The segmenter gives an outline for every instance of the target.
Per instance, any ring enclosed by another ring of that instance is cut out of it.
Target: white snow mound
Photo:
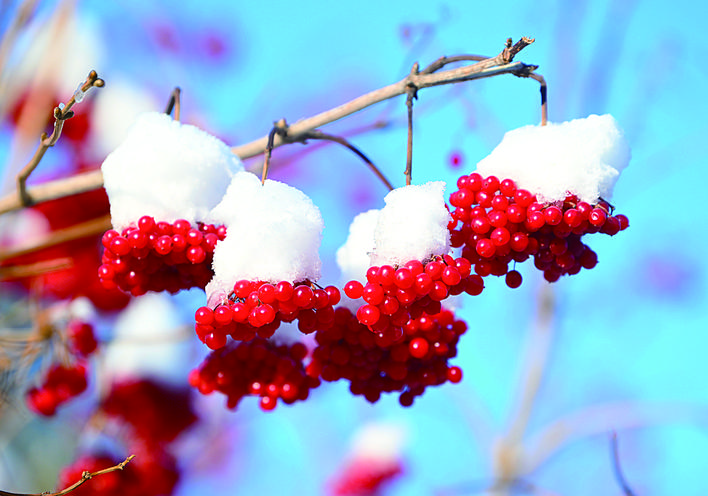
[[[444,200],[445,183],[440,181],[417,185],[410,185],[393,190],[384,198],[386,205],[380,212],[374,235],[374,250],[370,259],[371,265],[401,265],[411,260],[422,261],[434,255],[448,254],[450,250],[450,235],[447,226],[451,219]]]
[[[353,220],[349,228],[349,234],[346,241],[336,252],[336,261],[341,271],[343,280],[346,282],[354,280],[364,283],[366,282],[366,273],[370,265],[370,257],[374,247],[374,235],[380,212],[377,208],[358,214]]]
[[[173,222],[178,219],[185,219],[193,223],[203,220],[210,210],[221,200],[234,173],[243,169],[243,164],[230,150],[228,146],[217,138],[194,126],[183,124],[162,113],[150,112],[140,115],[128,132],[127,137],[105,160],[102,165],[104,185],[110,200],[113,227],[118,230],[136,222],[143,215],[151,215],[158,221]]]
[[[227,237],[216,245],[212,264],[215,275],[206,289],[210,302],[216,297],[228,295],[237,281],[243,279],[276,283],[280,281],[298,282],[307,279],[314,281],[320,278],[321,266],[319,252],[324,224],[321,214],[310,198],[296,188],[277,181],[267,180],[262,186],[260,178],[251,173],[243,171],[234,175],[223,199],[207,217],[207,221],[227,225]]]
[[[501,179],[513,179],[519,188],[524,188],[537,195],[542,202],[550,202],[564,199],[569,192],[577,195],[581,201],[596,203],[599,197],[610,199],[615,184],[622,170],[628,165],[631,154],[629,146],[615,119],[610,114],[600,116],[596,115],[557,124],[549,123],[545,126],[526,126],[507,132],[499,145],[477,165],[477,172],[484,176],[494,175]]]

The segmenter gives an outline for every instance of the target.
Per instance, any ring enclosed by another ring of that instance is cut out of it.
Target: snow
[[[501,179],[513,179],[518,186],[538,195],[540,201],[547,202],[562,200],[569,192],[577,195],[580,200],[595,204],[599,197],[610,200],[614,186],[621,172],[629,163],[631,152],[622,130],[610,114],[600,116],[596,115],[557,124],[549,123],[545,126],[527,126],[507,132],[499,145],[477,165],[477,172],[484,176],[494,175]]]
[[[437,181],[418,185],[411,185],[393,190],[384,198],[385,206],[380,213],[374,235],[374,250],[370,259],[371,265],[402,265],[412,260],[424,261],[434,255],[448,254],[450,250],[450,235],[447,226],[451,219],[444,200],[445,182]]]
[[[364,283],[366,282],[366,273],[370,265],[370,257],[374,247],[374,234],[379,216],[381,210],[373,209],[356,215],[349,227],[349,234],[346,241],[336,252],[336,260],[342,274],[342,279],[346,282],[354,280]]]
[[[126,138],[104,161],[102,167],[105,188],[110,199],[113,228],[119,230],[136,222],[143,215],[153,216],[156,221],[173,222],[178,219],[185,219],[193,223],[201,221],[222,198],[233,174],[244,166],[226,144],[197,127],[181,123],[162,113],[149,112],[141,115],[130,129]]]
[[[208,221],[227,225],[227,237],[215,247],[213,262],[214,277],[206,288],[208,296],[230,293],[235,282],[242,279],[275,283],[280,281],[299,282],[305,280],[316,281],[320,278],[321,264],[319,252],[324,224],[321,214],[310,198],[296,188],[274,180],[266,180],[263,185],[258,177],[251,173],[243,171],[235,174],[223,199],[208,216]]]

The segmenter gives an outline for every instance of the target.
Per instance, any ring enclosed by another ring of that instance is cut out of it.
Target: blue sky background
[[[104,53],[96,68],[106,82],[128,79],[164,102],[174,86],[182,87],[182,121],[198,123],[233,146],[263,136],[278,118],[296,121],[403,78],[415,60],[425,65],[443,54],[498,54],[507,37],[531,36],[537,40],[516,58],[536,65],[547,81],[551,122],[610,112],[624,129],[634,157],[615,189],[613,204],[631,220],[629,229],[612,238],[597,235],[587,243],[599,254],[598,267],[554,284],[558,305],[549,365],[530,423],[527,440],[556,419],[595,405],[623,403],[601,424],[618,429],[623,470],[638,495],[706,494],[708,460],[706,362],[706,261],[700,251],[708,241],[704,215],[708,125],[705,118],[708,71],[704,62],[706,5],[702,2],[543,0],[535,2],[407,1],[339,3],[274,1],[268,2],[78,2],[78,13],[98,28]],[[388,488],[389,495],[428,495],[453,486],[461,490],[449,494],[470,494],[474,483],[490,481],[492,441],[505,429],[514,401],[525,343],[536,312],[536,293],[541,282],[532,267],[521,267],[526,280],[521,289],[509,291],[500,280],[491,280],[482,296],[466,301],[461,314],[470,324],[455,361],[465,372],[463,383],[430,390],[409,409],[402,409],[394,396],[372,405],[350,395],[342,383],[319,388],[306,403],[264,414],[250,401],[230,416],[224,435],[231,445],[211,471],[189,470],[179,494],[321,494],[325,483],[341,465],[351,434],[368,421],[387,421],[407,426],[406,474]],[[414,182],[442,179],[451,184],[491,150],[507,130],[540,121],[538,83],[507,75],[483,81],[421,91],[415,109]],[[293,145],[275,151],[272,178],[290,182],[309,194],[322,211],[326,225],[322,253],[327,283],[335,281],[334,252],[346,237],[349,222],[357,212],[381,206],[385,191],[350,152],[331,145]],[[528,479],[557,495],[622,494],[613,473],[608,429],[580,439],[542,464]],[[387,118],[391,126],[350,137],[397,185],[402,185],[406,142],[404,98],[376,106],[323,129],[336,135]],[[463,168],[453,168],[448,157],[456,151],[463,155]],[[191,292],[176,299],[187,307],[202,296]],[[599,413],[589,416],[585,427],[601,420]]]

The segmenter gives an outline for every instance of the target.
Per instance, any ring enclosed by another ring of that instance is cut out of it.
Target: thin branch
[[[479,55],[460,55],[456,56],[450,56],[452,57],[443,56],[438,59],[419,72],[422,74],[431,74],[439,70],[446,65],[456,62],[470,61],[474,61],[479,62],[487,59],[488,57],[483,56]]]
[[[307,139],[325,140],[334,142],[346,147],[357,155],[367,164],[372,171],[390,191],[394,189],[393,185],[390,182],[385,176],[373,163],[366,155],[353,145],[346,140],[345,138],[324,133],[318,130],[314,130],[307,133],[301,137],[304,143]]]
[[[2,87],[2,82],[4,78],[5,67],[10,51],[15,45],[17,37],[23,30],[34,13],[38,4],[38,0],[25,0],[19,5],[10,25],[4,34],[0,43],[0,87]]]
[[[618,446],[617,433],[614,431],[611,435],[611,447],[613,462],[613,470],[616,478],[625,496],[635,496],[635,493],[631,489],[626,480],[621,469],[620,463]]]
[[[93,87],[103,87],[105,83],[102,79],[98,78],[97,72],[92,70],[87,77],[85,81],[75,92],[66,104],[61,104],[55,108],[53,114],[55,122],[52,134],[48,136],[44,132],[41,137],[39,146],[34,155],[26,166],[17,174],[17,192],[21,203],[25,206],[31,205],[30,200],[26,190],[26,182],[30,175],[39,164],[48,148],[55,145],[61,134],[65,121],[75,115],[71,109],[75,103],[82,101],[86,93]]]
[[[287,124],[285,120],[281,119],[274,124],[268,136],[268,140],[265,152],[265,156],[262,173],[262,184],[264,184],[267,177],[268,170],[272,153],[272,150],[274,146],[274,140],[277,135],[285,136],[287,132]]]
[[[181,91],[180,87],[175,87],[172,92],[165,111],[164,114],[170,115],[174,111],[174,120],[179,121],[180,119],[180,101]]]
[[[80,480],[68,487],[60,491],[56,492],[32,493],[15,493],[0,490],[0,496],[63,496],[74,490],[92,478],[98,476],[120,470],[122,471],[125,467],[136,455],[131,454],[122,462],[114,466],[91,473],[87,471],[84,471]]]
[[[0,267],[0,281],[7,280],[20,279],[28,277],[33,277],[38,275],[65,269],[73,266],[73,260],[68,257],[64,257],[56,259],[47,260],[27,265],[14,265],[6,267]]]
[[[578,411],[557,419],[540,429],[526,442],[526,465],[528,473],[535,470],[566,446],[581,439],[596,435],[601,435],[614,430],[642,428],[650,426],[683,423],[704,427],[708,425],[708,408],[701,405],[668,402],[662,403],[646,403],[627,401],[588,406]]]
[[[500,54],[494,57],[485,59],[474,64],[431,74],[410,74],[405,78],[398,82],[363,95],[333,109],[328,110],[312,117],[301,120],[289,126],[289,134],[293,137],[338,120],[375,104],[407,93],[409,85],[412,84],[419,89],[442,85],[451,84],[505,74],[513,74],[520,77],[527,77],[536,70],[537,66],[512,61],[514,56],[526,46],[532,43],[533,39],[524,38],[511,47],[508,40],[506,46]],[[268,141],[266,136],[243,145],[232,147],[232,152],[243,159],[255,156],[264,152]],[[282,146],[284,142],[276,138],[274,142],[274,147]]]
[[[59,230],[53,231],[43,238],[39,240],[25,245],[6,250],[0,250],[0,264],[6,260],[31,253],[60,244],[101,234],[111,228],[111,218],[109,214],[101,217],[93,219]]]
[[[541,105],[541,125],[544,126],[547,124],[548,120],[547,95],[547,85],[545,79],[542,75],[535,73],[531,73],[527,76],[537,81],[540,83]]]
[[[79,174],[66,178],[50,181],[25,190],[26,202],[21,201],[16,193],[12,193],[0,199],[0,214],[2,214],[47,201],[61,198],[102,188],[103,186],[103,178],[100,170],[95,170],[90,172]]]
[[[413,136],[413,100],[417,98],[418,87],[411,83],[410,82],[407,91],[406,105],[407,109],[407,149],[406,168],[404,173],[407,186],[411,185],[412,179],[412,158]],[[419,74],[419,66],[416,61],[411,70],[411,75]]]

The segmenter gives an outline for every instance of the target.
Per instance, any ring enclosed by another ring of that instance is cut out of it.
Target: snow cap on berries
[[[298,282],[305,280],[315,281],[320,278],[321,264],[319,252],[324,224],[321,214],[310,198],[296,188],[277,181],[267,180],[262,186],[260,178],[243,170],[234,176],[223,199],[208,216],[209,222],[227,225],[227,237],[216,245],[213,260],[214,277],[207,287],[207,295],[221,294],[228,295],[233,289],[233,285],[240,280],[264,281],[274,283],[281,281]]]
[[[445,183],[440,181],[417,185],[411,185],[392,190],[384,199],[386,204],[380,213],[374,235],[374,250],[370,259],[371,265],[402,265],[412,260],[422,261],[434,255],[448,254],[450,250],[450,235],[447,225],[452,220],[444,200]]]
[[[178,219],[185,219],[192,223],[202,220],[223,196],[232,176],[236,171],[243,170],[243,164],[222,141],[196,127],[183,124],[162,113],[149,112],[141,115],[130,129],[125,140],[104,161],[102,167],[105,188],[110,199],[113,228],[119,230],[135,222],[144,215],[152,216],[157,221],[173,222]]]
[[[570,193],[577,195],[580,200],[593,204],[600,198],[609,199],[620,173],[629,163],[631,152],[622,130],[611,115],[596,115],[557,124],[549,123],[545,126],[526,126],[507,132],[499,145],[477,165],[477,171],[483,176],[495,175],[500,179],[513,179],[519,188],[524,188],[537,195],[540,202],[550,202],[564,199]]]
[[[370,257],[374,247],[374,234],[378,220],[381,211],[377,209],[372,209],[358,214],[353,220],[349,228],[349,234],[346,241],[336,252],[336,260],[342,274],[342,278],[346,281],[355,280],[366,283],[366,273],[370,265]]]

